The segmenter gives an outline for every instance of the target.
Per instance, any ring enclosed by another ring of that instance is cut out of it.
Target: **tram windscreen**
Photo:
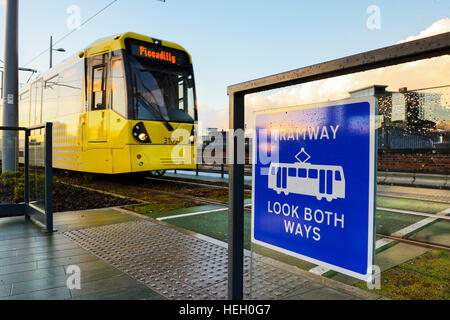
[[[131,68],[131,78],[132,90],[134,97],[134,107],[133,118],[137,120],[147,120],[173,122],[193,123],[195,118],[194,78],[192,72],[191,64],[179,63],[180,59],[176,59],[173,55],[165,56],[167,60],[149,58],[136,53],[136,49],[132,46],[131,53],[128,58],[129,64]]]

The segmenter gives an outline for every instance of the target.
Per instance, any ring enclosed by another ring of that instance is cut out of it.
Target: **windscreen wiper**
[[[136,90],[137,97],[139,97],[144,100],[144,102],[154,110],[155,110],[157,114],[158,114],[168,130],[170,131],[174,131],[174,129],[167,119],[165,119],[165,118],[157,104],[149,101],[147,99],[139,90]],[[147,88],[139,76],[140,83],[153,97],[156,100],[151,90],[150,91],[148,87]],[[135,75],[135,84],[136,82],[136,73]]]
[[[145,104],[149,106],[158,113],[158,114],[168,130],[170,131],[174,131],[174,129],[167,119],[165,119],[162,114],[159,110],[158,106],[156,103],[150,102],[139,92],[137,92],[138,97],[142,99],[145,103]]]

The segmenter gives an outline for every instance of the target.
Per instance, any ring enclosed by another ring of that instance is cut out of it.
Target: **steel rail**
[[[205,182],[209,182],[211,181],[203,180],[198,180],[202,182],[200,183],[192,181],[180,180],[176,178],[172,179],[162,178],[149,177],[145,177],[145,179],[150,180],[165,182],[172,182],[180,184],[184,184],[189,185],[203,187],[209,187],[218,189],[227,190],[229,189],[228,186],[214,184],[202,183]],[[250,193],[252,192],[248,189],[243,192]]]
[[[396,241],[413,245],[415,245],[432,249],[441,250],[445,250],[450,252],[450,247],[442,244],[429,243],[427,242],[414,240],[403,238],[397,237],[390,235],[386,235],[377,233],[376,236]]]

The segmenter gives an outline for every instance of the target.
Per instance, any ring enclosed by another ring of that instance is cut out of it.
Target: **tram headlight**
[[[191,143],[192,145],[195,141],[196,134],[195,129],[195,127],[193,127],[191,133],[191,134],[189,139]]]
[[[151,143],[151,141],[143,123],[141,122],[134,126],[132,134],[133,134],[133,136],[138,142],[143,143]]]
[[[143,133],[141,133],[138,135],[138,139],[143,142],[145,142],[148,138],[147,134]]]

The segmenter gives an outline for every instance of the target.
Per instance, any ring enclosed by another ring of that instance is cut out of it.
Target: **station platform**
[[[118,208],[55,214],[55,234],[45,234],[38,226],[19,217],[0,219],[0,299],[37,300],[93,299],[148,300],[164,299],[185,300],[224,300],[227,295],[227,247],[223,242]],[[362,299],[368,300],[383,299],[379,295],[307,272],[275,260],[245,251],[245,299],[351,300]],[[67,268],[74,265],[79,266],[81,271],[81,289],[67,289]]]

